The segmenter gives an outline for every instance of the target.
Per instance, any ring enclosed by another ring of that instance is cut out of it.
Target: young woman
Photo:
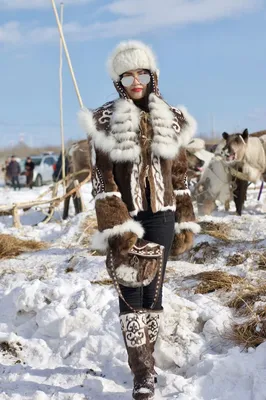
[[[140,238],[164,246],[163,275],[171,248],[174,255],[180,254],[192,247],[194,234],[200,230],[196,223],[189,191],[186,182],[187,159],[184,147],[190,140],[196,129],[196,122],[184,109],[171,107],[161,97],[158,87],[158,72],[154,55],[149,47],[138,41],[121,42],[108,60],[109,72],[120,98],[92,111],[83,108],[79,115],[80,123],[89,136],[92,150],[93,177],[92,181],[98,225],[98,231],[93,239],[92,248],[100,250],[111,250],[116,254],[127,254]],[[153,353],[159,329],[159,321],[162,310],[162,284],[158,285],[156,277],[149,285],[140,288],[119,286],[125,301],[119,297],[120,319],[129,361],[129,365],[134,375],[133,398],[137,400],[154,399],[154,362]],[[152,303],[157,296],[156,304]]]

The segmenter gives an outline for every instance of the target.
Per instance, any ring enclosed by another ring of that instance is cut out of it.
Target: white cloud
[[[0,9],[8,10],[37,9],[47,8],[51,7],[51,3],[50,0],[0,0]],[[67,5],[74,5],[76,6],[91,2],[92,0],[64,0],[64,4]],[[55,0],[56,4],[59,5],[62,0]]]
[[[0,43],[17,43],[21,41],[22,39],[22,34],[20,30],[20,27],[18,22],[9,22],[1,26],[0,27]]]
[[[264,0],[117,0],[97,10],[99,17],[103,12],[110,17],[108,22],[99,22],[89,25],[82,26],[78,23],[74,22],[65,25],[64,30],[66,34],[67,40],[77,40],[82,41],[97,37],[110,37],[129,36],[133,37],[146,32],[151,32],[161,28],[196,23],[202,23],[215,20],[234,17],[245,12],[251,12],[257,9],[262,5]],[[0,32],[0,41],[19,42],[33,42],[38,43],[47,42],[51,42],[58,39],[58,34],[56,25],[49,27],[25,27],[18,23],[11,29],[11,36],[14,39],[9,41],[6,32],[10,28],[7,24],[1,27]],[[50,0],[7,0],[3,1],[9,4],[15,1],[18,7],[20,3],[28,6],[39,3],[39,7],[50,4]],[[90,0],[69,0],[69,3],[79,4]]]

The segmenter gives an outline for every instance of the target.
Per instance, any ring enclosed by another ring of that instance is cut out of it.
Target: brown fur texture
[[[190,196],[189,194],[185,194],[183,195],[177,196],[176,207],[176,219],[178,222],[182,222],[195,221],[195,219],[193,207]]]
[[[102,199],[98,199],[95,205],[97,218],[98,226],[99,231],[101,232],[106,229],[110,229],[117,225],[122,224],[130,218],[128,211],[126,206],[120,198],[116,196],[112,196]]]
[[[174,241],[172,246],[171,253],[172,256],[177,256],[189,250],[193,247],[194,240],[194,236],[193,232],[186,230],[184,230],[180,233],[175,235]]]
[[[127,232],[121,235],[110,237],[108,241],[109,243],[110,248],[112,249],[114,254],[121,254],[122,256],[127,255],[128,251],[136,244],[138,238],[136,234],[132,232]]]

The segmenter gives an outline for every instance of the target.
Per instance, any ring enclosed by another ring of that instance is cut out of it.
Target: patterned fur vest
[[[86,109],[81,110],[79,114],[79,121],[82,127],[87,133],[91,144],[92,152],[93,176],[92,181],[98,225],[98,233],[93,237],[92,248],[103,251],[107,250],[109,238],[133,231],[140,239],[144,233],[141,223],[132,219],[141,211],[147,209],[146,186],[147,179],[150,187],[150,203],[153,212],[168,210],[175,211],[176,224],[175,229],[177,235],[186,230],[196,233],[200,230],[196,223],[189,191],[187,187],[186,178],[187,164],[185,146],[191,140],[196,128],[196,123],[184,108],[174,108],[170,106],[162,99],[158,93],[150,93],[149,98],[149,113],[140,110],[132,100],[123,98],[110,102],[93,111]]]

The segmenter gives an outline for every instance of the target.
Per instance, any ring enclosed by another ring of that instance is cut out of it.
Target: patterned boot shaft
[[[160,318],[161,312],[151,312],[146,314],[146,325],[148,329],[148,332],[150,344],[152,352],[153,353],[154,352],[154,348],[158,337],[160,322]]]
[[[146,314],[129,313],[120,315],[120,321],[128,355],[128,362],[134,377],[133,399],[138,400],[150,400],[154,398],[154,359],[151,352],[148,331],[146,324]]]

